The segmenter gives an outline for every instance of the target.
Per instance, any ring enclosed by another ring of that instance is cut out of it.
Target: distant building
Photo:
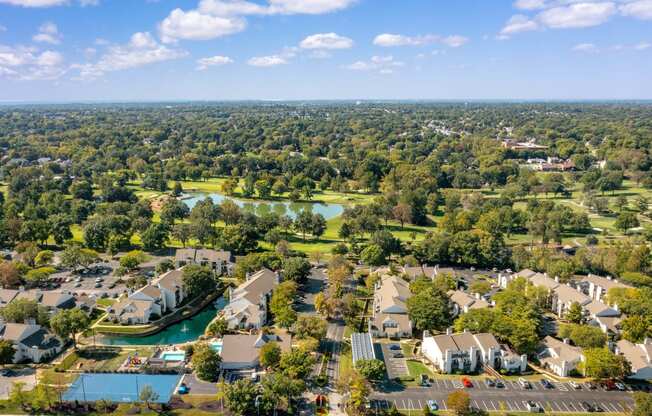
[[[412,295],[410,291],[408,283],[400,277],[392,276],[383,276],[380,281],[376,284],[374,295],[371,325],[371,331],[375,337],[411,337],[413,326],[408,314],[407,301]]]
[[[43,328],[39,325],[32,323],[27,324],[11,323],[2,323],[0,326],[0,339],[11,342],[16,350],[13,361],[15,363],[26,361],[37,363],[45,361],[53,357],[61,351],[63,344],[60,339]]]
[[[284,331],[280,331],[276,334],[262,334],[264,333],[249,335],[224,335],[221,353],[221,366],[223,370],[239,370],[254,369],[258,367],[260,363],[260,349],[268,343],[272,342],[277,343],[283,353],[291,350],[292,340],[290,334]]]
[[[460,290],[449,290],[447,293],[451,300],[453,308],[452,315],[455,317],[463,313],[467,313],[473,309],[482,309],[490,307],[492,305],[484,299],[478,294],[474,296]]]
[[[351,336],[351,344],[352,358],[353,364],[360,360],[371,360],[376,359],[376,357],[373,345],[372,335],[369,333],[352,333]]]
[[[577,370],[578,365],[585,360],[581,347],[572,346],[566,341],[561,341],[550,336],[546,336],[543,340],[538,355],[539,360],[543,368],[548,370],[561,377],[568,377],[572,372]]]
[[[632,288],[632,286],[622,283],[611,277],[603,277],[591,274],[582,278],[581,281],[588,284],[588,296],[595,301],[603,301],[609,290],[613,288]]]
[[[469,332],[454,334],[449,332],[445,334],[432,336],[425,334],[422,342],[422,354],[442,372],[448,374],[456,372],[468,373],[475,372],[486,366],[499,370],[503,369],[508,372],[524,372],[528,364],[526,355],[519,355],[514,353],[506,347],[501,347],[493,335],[488,333],[473,334]]]
[[[218,275],[227,274],[231,275],[234,266],[232,252],[220,250],[220,251],[208,249],[177,249],[175,256],[175,267],[180,268],[186,265],[192,264],[209,267],[212,270]]]
[[[504,148],[517,151],[526,151],[547,150],[549,146],[539,145],[533,142],[535,141],[522,142],[518,142],[512,139],[503,140],[502,145]]]
[[[629,378],[641,380],[652,380],[652,340],[647,339],[641,344],[635,344],[624,339],[617,342],[616,352],[624,356],[628,360],[631,365],[631,374]]]
[[[278,274],[268,269],[264,268],[247,278],[247,281],[243,283],[235,289],[230,288],[228,293],[229,303],[221,312],[222,319],[225,319],[230,329],[234,329],[239,328],[243,329],[254,328],[258,329],[264,326],[267,321],[268,309],[268,303],[271,297],[273,291],[280,282],[280,278]]]

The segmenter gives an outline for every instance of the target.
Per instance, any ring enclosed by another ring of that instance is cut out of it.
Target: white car
[[[523,389],[530,389],[531,387],[531,386],[530,382],[520,377],[518,381],[520,385]]]
[[[542,407],[538,404],[532,401],[528,401],[526,404],[526,409],[527,407],[528,412],[533,413],[539,413],[543,411]]]
[[[573,381],[569,382],[569,384],[572,388],[576,390],[580,390],[581,388],[581,386],[577,383]]]
[[[428,400],[427,403],[427,405],[430,411],[433,412],[434,412],[440,409],[439,408],[437,404],[434,400]]]
[[[97,283],[100,283],[104,280],[100,277],[99,277],[95,279],[96,284]]]

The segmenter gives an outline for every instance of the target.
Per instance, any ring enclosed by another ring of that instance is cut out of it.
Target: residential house
[[[523,372],[527,366],[527,357],[523,355],[517,355],[507,348],[501,346],[492,334],[488,333],[473,334],[468,332],[453,334],[449,330],[446,334],[431,336],[425,332],[422,344],[422,354],[442,372],[448,374],[457,372],[468,373],[479,371],[484,365],[497,370],[503,369],[508,372]]]
[[[128,325],[141,324],[148,324],[152,318],[161,316],[162,312],[160,304],[153,302],[150,300],[138,300],[127,297],[121,299],[112,305],[107,309],[108,319],[119,323]]]
[[[3,307],[10,303],[17,295],[18,294],[18,290],[6,289],[0,289],[0,307]]]
[[[183,284],[183,269],[178,270],[172,270],[165,273],[153,280],[148,284],[122,299],[107,309],[108,314],[110,319],[126,324],[143,324],[159,318],[164,314],[169,313],[178,308],[185,299],[186,295]]]
[[[383,276],[380,281],[376,284],[374,295],[371,325],[371,331],[374,336],[381,337],[408,337],[412,335],[413,326],[408,314],[407,301],[411,295],[408,283],[400,277],[392,276]]]
[[[230,329],[239,328],[254,328],[258,329],[265,325],[267,321],[268,309],[268,303],[275,287],[278,286],[280,279],[278,274],[268,269],[264,268],[248,277],[246,282],[234,289],[229,287],[228,297],[230,301],[221,312],[222,317],[226,320]]]
[[[432,280],[434,280],[437,276],[442,275],[448,275],[454,278],[458,277],[455,269],[448,267],[440,267],[439,265],[431,266],[424,265],[418,266],[407,266],[407,265],[402,268],[402,273],[407,276],[411,281],[420,276],[424,276]]]
[[[652,339],[646,339],[642,344],[635,344],[624,339],[617,342],[616,353],[622,354],[627,359],[631,365],[631,374],[629,378],[641,380],[652,380]]]
[[[259,365],[260,349],[268,343],[273,342],[277,343],[283,352],[287,352],[291,350],[292,340],[290,334],[284,331],[278,331],[278,334],[262,334],[264,333],[249,335],[224,335],[221,353],[221,366],[223,370],[237,370],[256,369]]]
[[[583,308],[591,302],[591,298],[590,298],[569,285],[560,285],[553,290],[551,310],[560,317],[564,317],[569,310],[572,304],[577,303]]]
[[[561,377],[567,377],[573,372],[577,370],[578,365],[585,360],[583,353],[581,348],[569,344],[568,341],[561,341],[550,336],[546,336],[543,340],[538,356],[540,362],[543,368],[548,370]]]
[[[468,313],[469,310],[474,309],[481,309],[491,307],[490,303],[485,300],[478,293],[474,296],[460,290],[449,290],[447,293],[451,300],[453,309],[452,314],[455,317],[463,313]]]
[[[8,341],[12,343],[16,351],[13,360],[16,363],[27,361],[38,363],[48,360],[60,352],[64,343],[58,338],[39,325],[32,323],[21,324],[17,323],[2,323],[0,326],[0,339]]]
[[[610,289],[615,288],[632,288],[632,286],[622,283],[611,277],[603,277],[591,274],[582,278],[581,282],[588,284],[588,296],[595,301],[604,301],[604,298]]]
[[[27,290],[21,287],[13,296],[13,300],[19,300],[24,299],[33,301],[47,308],[52,313],[53,313],[61,309],[71,309],[75,307],[75,298],[70,292],[64,291],[43,291],[35,289]],[[12,296],[12,294],[8,294],[8,296]]]
[[[507,288],[508,284],[520,277],[525,279],[529,281],[532,277],[547,277],[547,275],[543,273],[539,273],[528,269],[524,269],[516,273],[510,274],[499,274],[498,279],[498,285],[503,289]]]
[[[218,275],[227,274],[231,275],[234,266],[232,252],[220,250],[220,251],[208,249],[178,249],[175,254],[175,264],[176,268],[181,268],[186,265],[190,264],[194,264],[208,267]]]

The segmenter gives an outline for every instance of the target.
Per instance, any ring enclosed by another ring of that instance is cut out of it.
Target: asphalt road
[[[297,304],[295,308],[298,313],[302,314],[315,315],[316,311],[314,301],[315,296],[323,290],[326,279],[325,269],[317,268],[312,268],[311,273],[306,282],[302,284],[299,293],[302,297],[301,301]]]
[[[515,382],[506,382],[505,388],[500,389],[487,386],[474,380],[474,387],[465,389],[471,396],[473,406],[486,411],[527,411],[526,402],[532,401],[538,404],[547,412],[566,413],[583,412],[582,402],[600,406],[606,412],[630,412],[634,405],[634,401],[630,392],[595,390],[589,390],[584,387],[580,390],[575,390],[566,383],[555,383],[555,389],[545,389],[540,383],[532,383],[532,389],[524,389]],[[385,409],[395,406],[400,410],[422,410],[429,400],[434,400],[441,409],[446,409],[446,399],[449,393],[463,388],[460,380],[435,380],[431,387],[417,387],[385,392],[375,392],[372,396],[372,405],[374,409]]]
[[[329,378],[330,384],[333,385],[337,380],[339,376],[339,365],[341,348],[345,326],[343,321],[336,321],[329,324],[327,329],[326,342],[326,350],[330,352],[331,354],[330,358],[327,364],[327,375]]]

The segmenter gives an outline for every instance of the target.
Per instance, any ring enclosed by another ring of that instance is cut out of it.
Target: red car
[[[468,388],[472,388],[473,386],[472,381],[467,378],[466,377],[462,379],[462,384],[463,382],[464,387]]]

